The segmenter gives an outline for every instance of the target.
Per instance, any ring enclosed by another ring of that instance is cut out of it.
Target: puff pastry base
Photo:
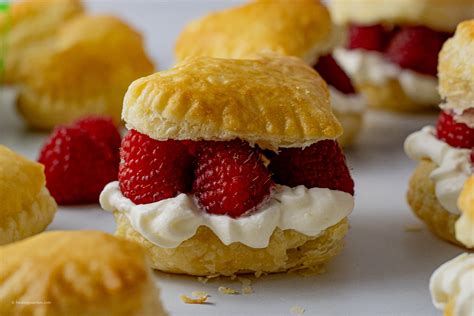
[[[344,237],[348,230],[348,220],[344,219],[337,224],[327,229],[319,237],[309,237],[292,230],[275,230],[267,247],[263,249],[254,249],[239,243],[235,243],[225,246],[212,231],[206,227],[200,227],[195,235],[176,248],[161,248],[149,242],[133,229],[125,214],[118,212],[114,212],[117,228],[116,235],[136,242],[144,246],[152,260],[152,267],[165,272],[201,276],[213,276],[217,275],[230,276],[237,274],[252,273],[258,275],[262,273],[272,273],[299,270],[307,270],[321,273],[324,265],[342,250]]]
[[[363,121],[364,113],[345,113],[334,110],[334,114],[341,124],[344,131],[342,135],[337,139],[339,144],[344,147],[347,147],[351,145],[356,141],[357,137],[360,133],[363,125]]]

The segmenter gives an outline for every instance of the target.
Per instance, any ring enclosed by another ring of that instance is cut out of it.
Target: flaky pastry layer
[[[152,260],[152,268],[171,273],[201,276],[213,276],[218,275],[229,276],[245,273],[272,273],[299,270],[308,270],[316,272],[322,271],[324,264],[339,253],[343,246],[343,239],[348,229],[348,220],[346,219],[327,229],[320,235],[316,237],[310,237],[292,230],[284,230],[276,229],[271,238],[268,247],[260,249],[251,248],[240,243],[232,243],[226,247],[213,232],[206,227],[200,227],[194,236],[175,248],[162,248],[151,243],[133,229],[125,214],[118,212],[113,212],[117,225],[116,235],[136,242],[144,246]]]

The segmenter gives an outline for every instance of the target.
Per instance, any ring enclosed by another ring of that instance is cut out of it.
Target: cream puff
[[[162,316],[166,315],[160,302],[159,291],[155,285],[145,252],[139,245],[98,231],[57,231],[44,233],[16,243],[0,247],[0,255],[2,263],[0,267],[0,315],[42,315],[46,316],[75,315],[111,315]]]
[[[299,58],[276,55],[266,55],[253,60],[200,57],[186,59],[171,69],[135,81],[129,88],[124,101],[123,117],[130,131],[122,142],[119,181],[108,184],[100,196],[102,208],[113,213],[117,224],[116,234],[144,245],[152,259],[154,268],[167,272],[202,276],[247,273],[269,273],[305,269],[320,271],[321,266],[341,251],[348,226],[347,216],[351,213],[354,203],[354,185],[342,151],[335,140],[342,132],[341,126],[331,111],[329,93],[325,81]]]
[[[437,309],[444,311],[444,315],[449,316],[474,316],[474,254],[470,254],[464,253],[442,265],[432,274],[430,281],[430,290],[433,303]]]
[[[318,71],[329,86],[333,111],[343,126],[344,132],[339,141],[342,145],[347,145],[353,142],[361,128],[363,115],[366,103],[364,98],[355,90],[349,78],[332,57],[332,52],[343,36],[343,31],[333,25],[328,11],[319,1],[311,0],[279,0],[275,1],[254,1],[244,5],[219,12],[214,13],[190,23],[183,31],[178,38],[175,50],[176,59],[180,61],[188,57],[203,56],[219,58],[255,58],[256,54],[262,52],[274,52],[284,55],[302,58],[306,63]]]
[[[332,15],[336,23],[349,27],[348,41],[345,47],[337,50],[334,55],[336,59],[349,74],[357,86],[367,97],[369,106],[392,111],[413,112],[433,110],[441,100],[437,90],[437,68],[438,54],[443,44],[453,33],[457,24],[464,20],[474,17],[474,2],[470,0],[405,0],[395,1],[373,0],[332,0],[330,6]]]
[[[9,9],[0,13],[0,37],[4,33],[4,40],[0,40],[0,52],[4,54],[4,74],[0,78],[0,83],[15,83],[21,81],[22,76],[31,70],[31,58],[35,56],[40,52],[48,48],[52,40],[62,25],[67,21],[82,14],[84,10],[80,0],[20,0],[13,3]]]
[[[154,67],[145,52],[142,36],[118,18],[105,15],[82,15],[64,24],[48,50],[44,53],[30,59],[29,70],[19,85],[19,96],[17,102],[18,110],[29,125],[39,129],[50,129],[57,125],[70,123],[82,117],[92,115],[104,115],[112,117],[116,125],[121,123],[120,117],[123,97],[129,84],[135,79],[153,73]]]
[[[469,179],[466,183],[458,201],[458,206],[462,213],[455,225],[455,231],[456,239],[469,248],[474,248],[474,175],[469,178]]]
[[[439,91],[444,100],[441,105],[442,111],[439,117],[436,127],[428,126],[409,136],[405,142],[405,150],[409,157],[420,162],[411,179],[407,196],[408,202],[415,213],[438,236],[451,242],[462,245],[456,237],[455,230],[455,224],[461,214],[458,204],[458,199],[467,179],[473,174],[474,148],[474,59],[474,19],[462,23],[458,26],[455,35],[445,43],[439,57]]]
[[[57,208],[55,201],[51,196],[45,186],[45,180],[44,169],[41,164],[31,161],[17,154],[4,146],[0,145],[0,241],[0,245],[5,244],[25,238],[41,232],[52,222]]]

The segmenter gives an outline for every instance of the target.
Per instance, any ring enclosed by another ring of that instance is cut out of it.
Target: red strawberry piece
[[[121,137],[119,132],[112,119],[107,117],[86,117],[76,122],[74,125],[86,131],[95,141],[102,142],[118,153],[120,147],[121,141]]]
[[[453,147],[470,149],[474,147],[474,129],[463,123],[456,122],[452,114],[446,111],[442,111],[439,116],[436,128],[438,138],[444,141]]]
[[[119,183],[122,194],[128,198],[136,204],[147,204],[174,197],[181,193],[189,192],[191,188],[192,180],[193,157],[189,154],[187,147],[179,141],[173,140],[159,141],[151,138],[132,129],[123,139],[120,152],[121,160],[119,171]]]
[[[348,49],[363,49],[372,51],[376,51],[383,52],[389,37],[390,33],[386,31],[383,25],[378,24],[376,25],[365,26],[355,25],[350,25],[349,30],[349,36]]]
[[[201,144],[202,143],[198,141],[186,140],[182,140],[181,142],[188,148],[188,152],[193,156],[196,157],[199,151],[200,146]]]
[[[386,55],[389,60],[403,68],[407,68],[426,75],[436,76],[437,72],[438,55],[444,43],[450,34],[435,31],[423,26],[416,26],[408,27],[402,27],[394,36],[390,42],[386,50]]]
[[[344,154],[336,141],[330,140],[323,140],[303,149],[299,148],[286,148],[281,150],[277,156],[272,159],[269,168],[273,175],[275,182],[284,185],[295,187],[299,185],[303,185],[308,188],[316,187],[342,191],[352,194],[354,194],[354,183],[346,163]]]
[[[97,202],[101,191],[106,184],[117,179],[118,165],[116,158],[106,146],[96,141],[85,131],[77,127],[57,127],[42,148],[38,159],[45,167],[46,185],[52,195],[58,204],[70,204],[93,203]]]
[[[254,210],[268,198],[274,185],[270,174],[259,157],[259,153],[247,143],[239,140],[223,142],[204,142],[198,155],[193,186],[193,192],[200,205],[207,213],[225,215],[235,218]]]
[[[330,55],[320,57],[314,69],[321,75],[321,77],[325,80],[327,84],[332,86],[338,90],[345,94],[354,94],[355,90],[350,79],[340,66],[336,62],[331,55]]]

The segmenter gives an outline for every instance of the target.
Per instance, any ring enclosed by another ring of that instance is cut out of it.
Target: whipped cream
[[[341,66],[351,77],[355,78],[362,84],[367,83],[381,85],[392,79],[397,79],[404,93],[414,101],[420,104],[434,104],[439,103],[441,99],[437,90],[437,78],[428,75],[424,75],[408,69],[404,69],[388,61],[379,53],[360,49],[350,50],[339,48],[334,51],[334,56]]]
[[[443,310],[449,301],[454,302],[452,315],[461,316],[470,316],[474,315],[474,254],[462,254],[457,257],[441,265],[432,275],[430,281],[430,290],[433,303],[437,309]]]
[[[457,206],[457,200],[463,188],[465,182],[472,173],[472,169],[470,159],[470,150],[455,148],[440,140],[435,135],[435,131],[434,127],[428,126],[421,130],[410,135],[406,140],[404,145],[405,151],[410,158],[414,160],[431,159],[437,166],[430,175],[430,179],[435,183],[435,190],[436,196],[440,204],[448,211],[455,214],[461,214]]]
[[[277,185],[270,199],[257,211],[249,215],[235,219],[228,216],[209,214],[202,211],[192,196],[187,194],[180,194],[175,197],[148,204],[137,205],[121,194],[118,182],[111,182],[104,189],[100,197],[100,204],[107,211],[113,212],[117,211],[125,214],[129,220],[133,228],[148,240],[158,246],[166,248],[174,248],[178,246],[184,241],[192,237],[200,226],[205,226],[212,230],[221,241],[226,245],[239,242],[253,248],[264,248],[268,246],[270,238],[276,228],[283,230],[292,229],[308,236],[317,236],[326,229],[336,224],[350,214],[354,206],[354,199],[352,195],[339,191],[321,188],[314,188],[308,189],[302,185],[294,188]]]
[[[366,106],[366,100],[364,96],[360,94],[345,94],[333,87],[329,86],[331,105],[334,110],[339,113],[352,113],[356,114],[361,113],[365,110]]]

